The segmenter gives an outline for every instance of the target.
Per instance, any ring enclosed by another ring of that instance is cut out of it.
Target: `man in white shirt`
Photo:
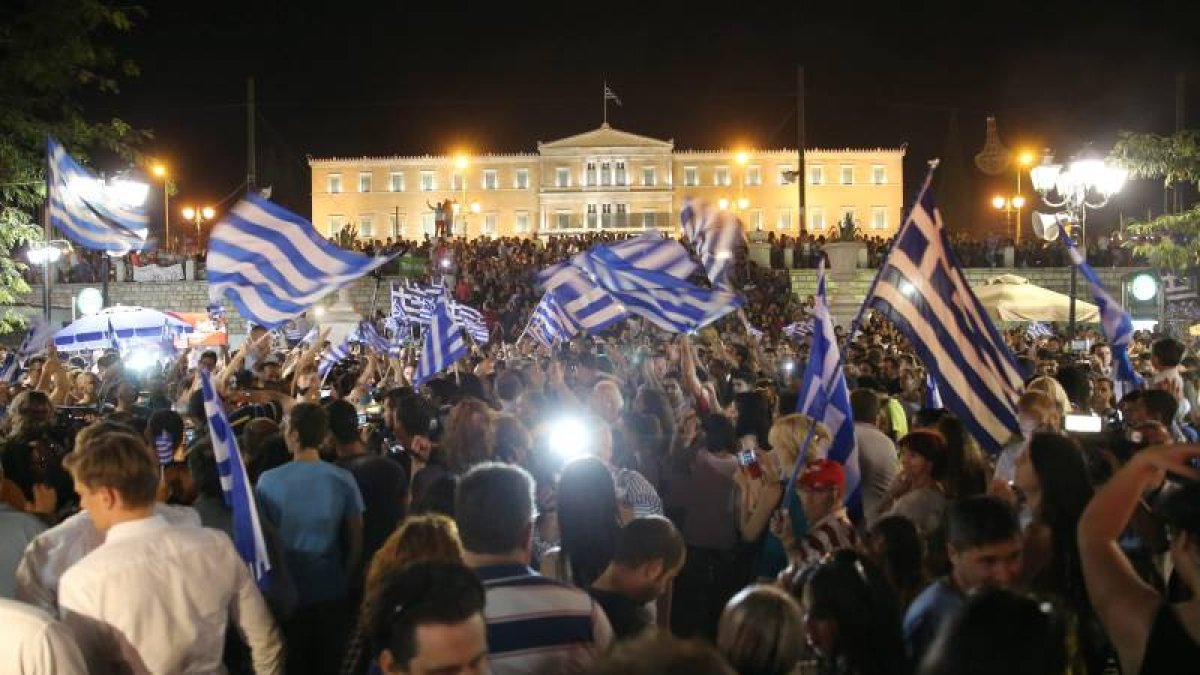
[[[4,628],[0,632],[0,662],[3,666],[3,672],[15,675],[85,675],[88,669],[70,632],[50,615],[35,607],[12,600],[0,598],[0,623]]]
[[[154,499],[159,477],[158,465],[140,438],[126,433],[104,433],[78,448],[63,460],[95,528],[104,535],[104,543],[67,570],[60,580],[58,600],[64,623],[72,630],[92,673],[121,672],[223,672],[222,659],[226,627],[231,616],[250,647],[256,674],[283,672],[282,641],[263,598],[227,536],[215,530],[173,526],[154,512]]]
[[[899,470],[898,454],[894,442],[875,425],[880,411],[879,395],[868,389],[855,389],[851,395],[851,407],[855,422],[855,437],[858,449],[864,519],[867,526],[871,525],[877,517],[879,506]]]

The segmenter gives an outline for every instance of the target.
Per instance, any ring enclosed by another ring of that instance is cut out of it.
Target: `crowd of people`
[[[186,351],[165,367],[135,372],[112,350],[87,363],[50,351],[26,361],[19,382],[0,386],[0,658],[6,672],[457,673],[830,673],[856,675],[983,673],[1178,673],[1200,656],[1200,477],[1198,344],[1138,333],[1129,352],[1148,384],[1136,389],[1116,380],[1111,348],[1092,330],[1084,354],[1062,337],[1012,329],[1004,334],[1028,380],[1018,404],[1020,429],[998,455],[988,457],[957,416],[928,404],[925,367],[895,327],[873,316],[852,336],[838,326],[858,451],[855,467],[823,458],[833,436],[826,424],[794,411],[810,347],[779,332],[812,304],[792,296],[784,274],[740,260],[734,278],[749,300],[743,317],[731,316],[695,335],[668,336],[637,319],[548,350],[518,336],[539,293],[533,273],[596,242],[596,237],[455,242],[446,250],[408,249],[430,259],[449,255],[455,297],[484,311],[494,339],[422,387],[411,386],[419,344],[389,356],[358,345],[323,377],[318,367],[329,334],[299,344],[258,327],[232,352]],[[270,570],[258,582],[236,546],[227,468],[213,447],[234,437],[258,511]],[[208,371],[229,423],[217,423],[205,406],[201,371]],[[1076,431],[1079,418],[1096,421],[1100,430]]]

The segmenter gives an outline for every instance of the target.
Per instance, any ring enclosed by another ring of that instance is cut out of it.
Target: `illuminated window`
[[[484,190],[494,190],[498,189],[498,175],[496,170],[492,169],[487,169],[483,171],[483,181],[482,186]]]
[[[872,167],[872,183],[875,185],[886,185],[886,171],[884,166],[876,165]]]
[[[358,234],[360,238],[370,238],[374,236],[373,223],[373,215],[369,214],[363,214],[359,216],[358,229]]]
[[[403,173],[397,172],[392,172],[389,176],[389,190],[392,192],[405,192],[405,177]]]
[[[562,188],[570,186],[570,170],[566,167],[558,167],[556,170],[556,187]]]
[[[730,186],[730,175],[728,167],[720,166],[722,167],[716,167],[714,171],[714,186]]]
[[[420,179],[421,191],[426,192],[436,191],[437,187],[436,177],[436,173],[432,171],[422,171],[420,174]]]
[[[689,166],[684,168],[684,180],[683,182],[685,186],[698,186],[698,172],[697,167]]]
[[[823,185],[825,182],[824,171],[824,167],[820,165],[815,165],[810,167],[809,168],[809,183],[813,185]]]
[[[529,213],[526,211],[517,211],[515,214],[515,228],[517,233],[529,233]]]
[[[372,174],[365,172],[359,174],[359,192],[364,193],[372,192]]]
[[[854,185],[854,170],[852,166],[844,165],[840,167],[840,181],[842,185]]]
[[[872,206],[871,221],[871,228],[877,230],[882,230],[887,229],[888,225],[887,220],[887,208],[880,206]]]
[[[778,218],[777,229],[790,229],[792,225],[792,210],[789,208],[780,208],[778,214]]]
[[[529,189],[529,169],[522,168],[515,171],[514,185],[516,189]]]
[[[327,191],[332,194],[337,194],[342,192],[342,178],[340,174],[329,174],[327,181]]]
[[[654,167],[643,167],[642,172],[642,184],[647,187],[656,185],[656,171]]]
[[[745,185],[750,186],[761,186],[761,167],[757,166],[749,166],[746,168],[745,181]]]

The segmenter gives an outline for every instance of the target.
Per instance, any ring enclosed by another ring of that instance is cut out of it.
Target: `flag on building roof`
[[[53,138],[48,138],[47,143],[49,214],[51,224],[59,229],[72,242],[89,249],[124,253],[144,249],[147,243],[149,216],[145,201],[145,186],[128,182],[118,182],[108,185],[92,172],[82,166]]]
[[[1131,317],[1115,299],[1105,289],[1095,272],[1077,249],[1073,240],[1060,224],[1060,231],[1072,262],[1087,281],[1100,316],[1101,328],[1111,347],[1114,368],[1114,379],[1139,387],[1144,384],[1144,379],[1135,371],[1128,354],[1128,345],[1132,341],[1133,329]]]
[[[220,401],[215,392],[209,371],[202,368],[200,372],[204,404],[215,460],[226,505],[231,509],[234,545],[240,556],[247,565],[260,588],[268,586],[271,567],[254,494],[237,445],[237,438],[230,425]]]
[[[371,257],[339,248],[320,235],[309,221],[257,195],[248,195],[214,227],[210,239],[207,266],[210,301],[228,298],[247,319],[269,328],[276,327],[304,312],[329,293],[371,272],[395,256]]]
[[[423,348],[413,380],[414,386],[419,387],[433,378],[436,374],[445,370],[467,354],[467,349],[461,328],[452,317],[444,299],[436,304],[430,324],[426,331]]]
[[[861,477],[852,410],[833,323],[827,300],[824,261],[818,265],[816,301],[813,310],[813,338],[810,356],[802,380],[800,397],[797,402],[797,411],[825,424],[832,435],[832,441],[826,452],[826,457],[843,465],[845,476],[845,503],[852,519],[858,521],[862,517]]]
[[[879,312],[902,332],[933,376],[946,408],[961,420],[983,449],[995,455],[1017,429],[1016,402],[1023,389],[1023,379],[1013,356],[970,287],[951,248],[930,188],[932,168],[906,223],[902,226],[867,296],[865,306]]]

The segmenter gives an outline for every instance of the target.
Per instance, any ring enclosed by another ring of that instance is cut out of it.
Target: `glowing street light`
[[[185,219],[193,223],[195,226],[197,246],[199,247],[201,240],[201,226],[204,222],[212,220],[215,216],[215,210],[209,206],[198,207],[185,206],[181,209],[181,213]]]
[[[735,155],[735,160],[738,165],[744,166],[748,163],[749,159],[749,154],[745,151],[737,151]]]
[[[163,244],[166,249],[170,250],[169,223],[169,171],[166,165],[160,162],[155,162],[150,169],[153,176],[161,180],[163,184],[163,216],[164,220],[163,233]]]
[[[469,158],[465,155],[460,154],[455,157],[455,167],[460,170],[468,168],[469,164]]]
[[[727,210],[730,204],[729,200],[726,198],[720,198],[718,201],[718,208],[721,210]]]

